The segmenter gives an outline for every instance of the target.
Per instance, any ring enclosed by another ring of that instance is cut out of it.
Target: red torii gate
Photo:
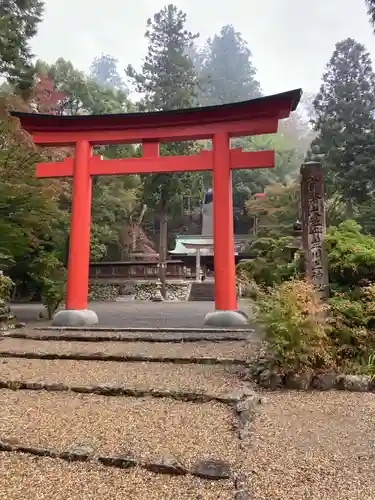
[[[206,320],[212,324],[236,324],[245,322],[242,314],[236,314],[237,308],[235,271],[231,169],[274,168],[274,151],[244,152],[240,149],[230,149],[230,137],[277,133],[279,119],[287,118],[296,108],[302,93],[300,89],[271,96],[227,105],[161,112],[101,115],[62,116],[12,112],[12,116],[19,118],[22,128],[31,134],[36,145],[52,147],[75,146],[75,157],[66,159],[62,162],[37,164],[36,175],[41,178],[60,177],[73,177],[73,192],[66,305],[65,311],[59,311],[54,320],[55,325],[83,325],[98,323],[96,314],[87,310],[89,271],[92,175],[146,174],[151,173],[213,170],[213,208],[215,291],[216,314],[212,312]],[[194,156],[164,157],[159,156],[159,143],[199,139],[212,139],[212,151],[205,150]],[[139,158],[104,160],[92,155],[92,145],[141,143],[143,156]]]

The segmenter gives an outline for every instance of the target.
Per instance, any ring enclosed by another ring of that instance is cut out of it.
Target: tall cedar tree
[[[185,29],[186,19],[186,14],[175,6],[170,4],[154,15],[153,19],[147,20],[147,29],[145,36],[148,41],[148,53],[144,61],[141,74],[137,73],[130,65],[127,69],[127,74],[135,83],[137,91],[144,96],[140,106],[144,111],[164,111],[191,107],[194,102],[197,86],[197,75],[189,55],[189,49],[198,35],[193,34]],[[144,180],[144,197],[148,206],[153,205],[159,213],[160,221],[160,242],[159,246],[160,264],[160,280],[162,284],[162,294],[166,298],[165,273],[165,264],[167,253],[167,225],[169,208],[178,197],[192,185],[194,180],[191,174],[161,174],[149,175]],[[191,142],[167,144],[161,148],[161,154],[168,155],[186,155],[192,152],[194,146]]]
[[[246,100],[258,97],[261,95],[260,83],[255,78],[256,70],[251,61],[252,54],[239,32],[235,31],[234,27],[230,25],[226,25],[221,30],[220,34],[215,36],[207,41],[207,45],[203,53],[199,58],[195,57],[194,60],[199,62],[200,70],[201,87],[200,103],[203,105],[216,105]]]
[[[0,5],[0,75],[6,77],[9,83],[13,85],[23,92],[27,90],[32,86],[34,73],[29,42],[36,35],[38,25],[41,21],[45,3],[41,0],[1,0]]]
[[[323,157],[326,187],[329,195],[334,195],[344,200],[349,211],[348,215],[353,215],[352,211],[355,205],[363,202],[373,195],[375,183],[375,125],[374,121],[375,103],[375,76],[372,70],[371,59],[364,46],[349,38],[337,44],[323,76],[323,82],[314,103],[316,117],[314,123],[318,135],[312,144],[312,153]]]

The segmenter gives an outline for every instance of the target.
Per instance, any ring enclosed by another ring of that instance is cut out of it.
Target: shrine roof
[[[274,118],[280,119],[287,118],[291,112],[295,110],[301,98],[302,91],[298,89],[282,93],[240,102],[215,106],[173,110],[169,111],[117,114],[91,115],[66,115],[62,116],[45,114],[17,112],[13,111],[11,115],[20,119],[21,125],[26,131],[32,134],[43,133],[111,131],[116,131],[129,128],[134,129],[146,128],[155,130],[161,127],[180,127],[247,120]]]

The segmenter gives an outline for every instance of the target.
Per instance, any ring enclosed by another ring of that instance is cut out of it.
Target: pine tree
[[[256,71],[251,61],[252,54],[239,32],[235,31],[234,27],[230,25],[226,25],[221,30],[220,35],[215,35],[213,39],[209,39],[203,54],[203,63],[201,63],[200,77],[202,81],[202,90],[200,98],[201,105],[214,105],[242,101],[261,96],[261,91],[259,82],[255,79]]]
[[[355,205],[363,202],[373,194],[375,185],[375,125],[374,121],[375,105],[375,75],[373,71],[370,57],[364,46],[350,38],[336,44],[335,50],[327,66],[319,93],[314,102],[314,108],[316,116],[314,123],[318,135],[312,144],[312,154],[321,155],[324,159],[325,182],[328,194],[338,196],[346,202],[348,208],[351,213]]]
[[[33,73],[32,56],[29,45],[30,40],[37,34],[37,25],[41,22],[44,6],[43,0],[1,0],[0,5],[0,76],[5,76],[10,84],[14,85],[22,91],[29,89],[33,83]]]
[[[127,69],[127,75],[135,82],[136,90],[144,96],[140,104],[140,108],[147,111],[164,111],[192,107],[196,95],[198,78],[189,55],[189,50],[197,36],[185,29],[186,14],[175,6],[170,4],[154,15],[153,19],[147,20],[147,29],[145,36],[148,41],[148,53],[144,61],[141,74],[137,73],[130,65]],[[173,203],[177,199],[193,185],[193,174],[157,174],[148,176],[143,180],[145,202],[148,206],[153,205],[159,213],[160,223],[160,242],[159,246],[160,264],[160,278],[162,285],[162,295],[166,297],[165,274],[164,264],[167,252],[167,229],[168,213]],[[161,154],[168,155],[183,155],[190,154],[195,146],[191,142],[164,144],[161,149]]]
[[[190,107],[196,92],[197,76],[191,60],[188,55],[189,48],[199,35],[193,34],[185,29],[186,19],[186,14],[174,5],[170,4],[155,14],[153,19],[147,20],[147,29],[145,36],[148,41],[148,53],[144,61],[141,74],[136,73],[130,65],[127,69],[127,75],[135,81],[137,91],[145,95],[142,105],[149,111],[154,110],[163,111]]]

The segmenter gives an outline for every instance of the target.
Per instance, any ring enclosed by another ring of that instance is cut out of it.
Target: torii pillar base
[[[240,327],[248,324],[248,319],[245,313],[239,311],[227,310],[228,311],[220,310],[215,310],[217,311],[207,313],[205,317],[204,324],[208,326],[219,327]]]
[[[90,326],[98,324],[98,316],[94,311],[86,309],[84,310],[71,310],[65,309],[57,312],[52,321],[52,326],[61,327],[79,327]]]

